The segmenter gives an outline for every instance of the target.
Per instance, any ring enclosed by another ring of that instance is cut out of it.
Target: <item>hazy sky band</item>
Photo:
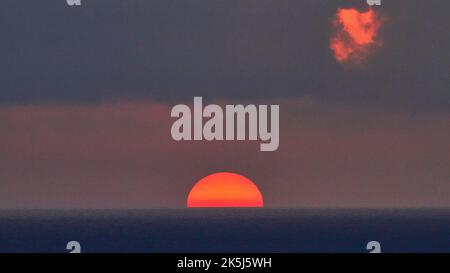
[[[346,103],[325,104],[309,100],[271,101],[280,105],[280,148],[275,152],[259,152],[259,142],[206,142],[202,141],[176,142],[170,137],[170,105],[153,102],[125,102],[97,105],[55,105],[17,106],[0,108],[0,208],[120,208],[185,207],[188,193],[197,181],[211,173],[227,171],[244,175],[256,183],[263,194],[266,207],[450,207],[449,161],[450,117],[448,113],[422,113],[412,116],[408,111],[399,111],[393,108],[380,112],[378,108]],[[222,105],[230,102],[214,101]]]

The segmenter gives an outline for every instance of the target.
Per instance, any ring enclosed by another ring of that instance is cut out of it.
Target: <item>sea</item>
[[[392,253],[419,253],[450,252],[450,209],[277,209],[213,209],[159,209],[137,210],[6,210],[0,211],[0,252],[5,253],[23,252],[32,253],[66,253],[74,250],[73,241],[78,251],[89,253],[264,253],[366,253],[374,250],[374,243],[377,251]]]

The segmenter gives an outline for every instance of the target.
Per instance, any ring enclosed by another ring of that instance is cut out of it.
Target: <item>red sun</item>
[[[188,195],[187,203],[187,207],[191,208],[198,207],[263,207],[263,198],[261,193],[256,185],[252,181],[245,177],[234,173],[223,172],[210,175],[197,182]]]

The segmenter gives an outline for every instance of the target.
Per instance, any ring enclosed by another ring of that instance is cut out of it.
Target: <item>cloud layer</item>
[[[408,0],[388,1],[376,9],[386,20],[379,34],[384,44],[361,67],[344,68],[335,60],[328,44],[333,32],[333,22],[337,9],[344,8],[368,9],[364,1],[330,1],[325,4],[316,0],[294,1],[206,1],[196,0],[185,2],[134,0],[130,3],[118,0],[105,0],[87,1],[82,8],[75,10],[67,7],[64,2],[44,1],[32,2],[8,0],[3,3],[0,51],[0,104],[31,104],[55,102],[91,104],[116,99],[144,99],[167,101],[189,99],[196,95],[208,98],[236,98],[313,97],[325,100],[363,101],[376,104],[404,106],[417,110],[450,110],[448,65],[450,61],[450,38],[448,32],[450,2],[435,0],[426,1]]]

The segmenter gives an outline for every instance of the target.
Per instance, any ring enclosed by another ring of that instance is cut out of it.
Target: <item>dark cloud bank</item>
[[[311,96],[325,100],[342,100],[363,101],[384,105],[404,106],[418,110],[450,110],[450,34],[448,30],[450,2],[445,0],[408,0],[384,1],[382,7],[378,9],[386,20],[382,30],[383,47],[378,50],[363,64],[350,67],[337,64],[328,47],[332,18],[338,7],[351,6],[366,8],[365,1],[307,1],[225,0],[209,1],[85,0],[82,8],[68,8],[63,0],[30,1],[3,0],[0,15],[0,103],[8,105],[56,102],[73,103],[96,103],[103,100],[118,99],[139,99],[146,98],[167,101],[190,99],[195,95],[202,95],[208,98],[262,98]]]

